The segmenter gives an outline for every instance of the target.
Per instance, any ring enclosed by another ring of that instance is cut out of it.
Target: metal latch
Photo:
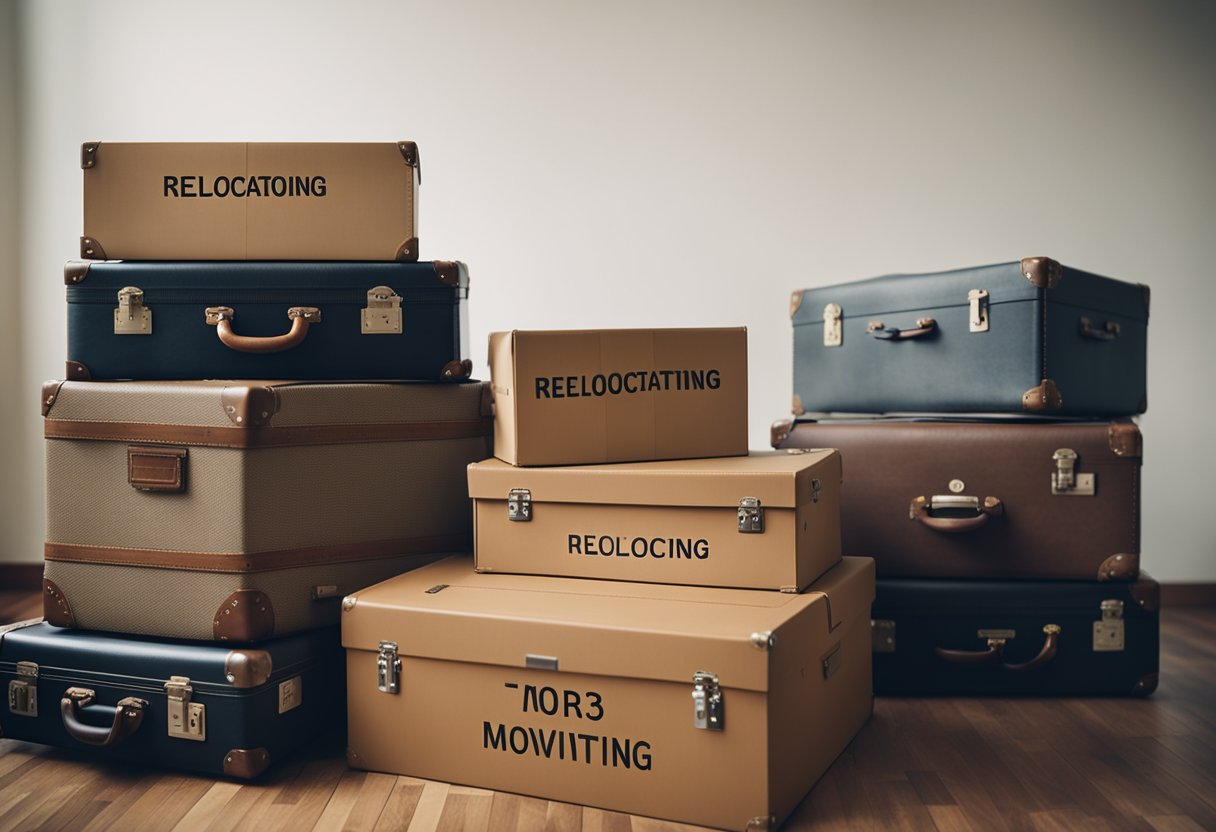
[[[839,347],[842,342],[842,307],[838,304],[830,303],[825,306],[823,314],[824,325],[823,340],[824,346],[831,347]]]
[[[171,676],[164,686],[166,690],[168,737],[204,741],[206,737],[205,705],[191,701],[192,691],[189,678],[182,676]]]
[[[390,694],[397,694],[399,690],[399,681],[402,662],[398,656],[398,643],[383,640],[379,644],[379,650],[377,663],[378,677],[378,691]]]
[[[363,334],[401,334],[403,330],[401,305],[402,299],[390,286],[377,286],[367,291],[367,307],[362,310],[362,325],[361,330]]]
[[[121,289],[118,293],[118,307],[114,311],[114,335],[146,335],[152,332],[151,310],[143,305],[144,293],[139,287],[128,286]]]
[[[738,532],[743,533],[764,533],[763,511],[759,499],[754,497],[743,497],[738,504]]]
[[[1124,602],[1116,599],[1106,599],[1101,602],[1100,606],[1102,619],[1093,623],[1093,652],[1114,652],[1123,651],[1125,646],[1125,635],[1123,615],[1124,607]]]
[[[509,521],[518,522],[529,522],[532,518],[531,493],[529,489],[518,488],[509,490],[507,505]]]
[[[1052,473],[1051,484],[1051,494],[1056,495],[1091,496],[1095,495],[1095,473],[1077,473],[1075,469],[1077,464],[1078,454],[1072,449],[1064,448],[1055,451],[1052,457],[1056,464],[1056,471]]]
[[[969,326],[970,332],[989,332],[989,291],[978,289],[973,289],[968,292],[969,312]]]
[[[812,478],[811,485],[812,491],[811,493],[812,503],[818,503],[820,499],[822,488],[822,484],[819,478]]]
[[[834,675],[840,668],[842,661],[842,652],[841,647],[838,643],[836,647],[821,660],[823,676],[826,679]]]
[[[724,728],[724,705],[723,696],[717,675],[711,672],[697,671],[694,675],[694,688],[692,694],[694,705],[694,728],[721,732]]]
[[[12,713],[19,715],[34,717],[38,717],[37,700],[37,682],[39,671],[38,664],[31,662],[16,662],[16,668],[17,678],[9,682],[8,697],[9,708]]]
[[[895,640],[896,622],[893,620],[871,619],[871,645],[872,653],[890,653],[895,652],[896,644]]]

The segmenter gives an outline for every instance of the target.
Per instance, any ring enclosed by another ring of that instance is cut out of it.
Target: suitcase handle
[[[1097,328],[1088,316],[1080,316],[1079,321],[1079,332],[1084,337],[1102,341],[1111,341],[1119,338],[1121,330],[1120,324],[1115,321],[1106,321],[1101,329]]]
[[[944,533],[966,533],[977,529],[985,525],[991,517],[1003,514],[1003,505],[1000,499],[990,496],[982,498],[954,495],[936,495],[929,497],[919,496],[912,501],[909,510],[909,519],[919,522],[931,529]],[[930,513],[935,509],[969,509],[977,512],[973,517],[936,517]]]
[[[321,323],[321,310],[315,307],[293,307],[288,310],[288,318],[293,322],[288,333],[276,336],[245,336],[236,334],[231,327],[235,312],[231,307],[211,307],[205,309],[205,320],[208,325],[216,326],[217,334],[220,340],[225,346],[238,351],[252,353],[270,353],[283,351],[295,347],[305,340],[310,324]]]
[[[1020,672],[1034,670],[1047,664],[1056,656],[1061,626],[1054,624],[1044,625],[1043,632],[1046,637],[1040,652],[1032,659],[1023,663],[1009,663],[1004,661],[1004,650],[1007,638],[991,638],[987,640],[988,648],[982,651],[969,651],[948,649],[939,647],[935,648],[936,656],[947,662],[957,664],[989,664],[998,665],[1007,671]]]
[[[916,328],[901,329],[894,327],[885,327],[882,321],[870,321],[867,325],[867,332],[875,338],[888,341],[905,340],[926,336],[936,331],[937,325],[935,319],[926,317],[918,319]]]
[[[95,691],[86,688],[72,687],[67,689],[61,701],[61,713],[64,726],[69,735],[81,743],[102,747],[114,746],[134,733],[140,727],[148,701],[134,697],[123,698],[112,708],[113,720],[109,728],[83,723],[79,717],[79,709],[94,703]]]

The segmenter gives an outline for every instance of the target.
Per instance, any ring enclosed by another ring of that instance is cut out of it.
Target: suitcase
[[[1054,423],[887,420],[775,423],[772,438],[776,448],[833,447],[840,449],[845,475],[841,499],[843,551],[875,557],[881,577],[1018,578],[1094,580],[1131,580],[1137,576],[1140,559],[1140,469],[1142,449],[1140,430],[1131,421]]]
[[[465,303],[469,289],[465,265],[446,261],[419,263],[303,263],[71,262],[65,268],[68,310],[68,378],[72,380],[246,378],[300,380],[456,380],[469,376]]]
[[[864,725],[872,710],[868,612],[873,596],[873,564],[869,558],[846,558],[802,595],[475,573],[468,558],[446,560],[349,596],[342,626],[348,658],[348,761],[352,766],[735,830],[776,828]]]
[[[132,143],[88,142],[81,147],[84,185],[84,230],[81,239],[81,257],[93,259],[174,260],[324,260],[417,261],[417,192],[420,176],[418,148],[413,141],[368,143]]]
[[[883,695],[1148,695],[1157,687],[1159,652],[1159,584],[1144,574],[1132,583],[900,579],[879,579],[873,611],[872,636],[875,693]]]
[[[438,553],[471,550],[471,513],[465,478],[466,465],[489,455],[488,395],[482,384],[280,384],[261,382],[68,382],[48,382],[42,394],[47,453],[48,536],[45,551],[45,618],[54,625],[178,638],[251,642],[302,629],[337,623],[341,595],[435,559]]]
[[[69,749],[106,762],[118,760],[246,779],[295,754],[341,742],[344,706],[344,672],[340,638],[336,627],[276,639],[248,649],[62,629],[31,620],[0,628],[0,682],[7,694],[7,707],[0,707],[0,736]]]
[[[1047,258],[1035,257],[1011,263],[932,274],[896,275],[794,292],[791,301],[794,341],[794,415],[812,412],[870,413],[921,412],[1014,412],[1117,416],[1146,411],[1146,339],[1149,297],[1148,287],[1118,281],[1063,266]]]
[[[469,492],[474,501],[475,555],[477,571],[500,572],[798,592],[837,563],[841,556],[839,521],[840,455],[833,450],[795,454],[760,451],[744,457],[608,465],[516,468],[494,459],[468,466]]]

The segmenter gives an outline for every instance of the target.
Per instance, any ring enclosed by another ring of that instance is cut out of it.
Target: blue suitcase
[[[83,752],[100,760],[119,760],[245,779],[255,777],[275,763],[316,745],[340,747],[345,723],[345,661],[337,626],[267,641],[256,647],[170,641],[59,628],[34,621],[0,627],[0,681],[8,700],[0,709],[0,736]]]
[[[469,280],[465,266],[457,262],[183,262],[71,261],[65,268],[68,309],[68,380],[182,380],[228,378],[294,380],[395,380],[450,381],[467,378],[471,371],[467,345],[466,302]]]
[[[1013,413],[1103,416],[1131,415],[1146,410],[1146,342],[1149,288],[1072,269],[1047,258],[1037,257],[1010,263],[931,274],[893,275],[792,293],[794,413]]]

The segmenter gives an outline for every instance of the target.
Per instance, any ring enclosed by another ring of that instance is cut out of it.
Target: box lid
[[[768,690],[770,651],[816,649],[782,633],[808,630],[791,625],[811,615],[813,634],[824,641],[837,637],[841,628],[868,620],[874,585],[873,559],[847,557],[801,595],[755,590],[722,589],[477,573],[470,558],[456,557],[423,567],[354,594],[344,602],[343,645],[349,649],[377,651],[382,641],[394,642],[402,656],[526,668],[530,656],[555,662],[558,671],[689,683],[697,670],[715,672],[725,686],[760,691]]]
[[[812,501],[813,478],[840,480],[840,455],[835,449],[808,449],[804,452],[776,451],[751,451],[748,456],[652,462],[534,468],[515,467],[494,458],[468,466],[470,498],[506,500],[511,489],[529,488],[533,502],[697,507],[736,506],[743,496],[756,497],[762,506],[792,508]]]

